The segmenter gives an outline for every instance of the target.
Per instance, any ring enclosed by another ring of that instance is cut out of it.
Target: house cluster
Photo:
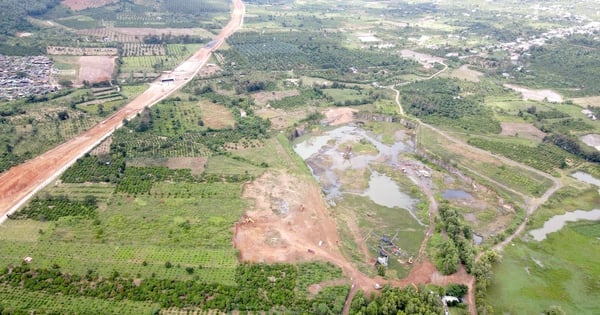
[[[53,68],[53,63],[47,56],[29,56],[25,57],[9,56],[0,55],[0,99],[6,99],[10,100],[22,97],[27,97],[33,95],[42,95],[50,92],[54,92],[58,89],[57,85],[51,82],[51,77],[57,70]]]
[[[527,51],[534,46],[541,46],[545,44],[547,40],[558,38],[565,38],[572,35],[579,34],[595,35],[600,29],[600,22],[591,22],[584,25],[581,25],[564,28],[555,29],[544,33],[526,38],[519,37],[513,42],[503,43],[486,48],[491,49],[507,50],[509,52],[511,60],[517,61],[522,53]]]

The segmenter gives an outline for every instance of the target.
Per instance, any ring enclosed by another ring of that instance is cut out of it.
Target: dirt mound
[[[358,110],[350,108],[334,108],[326,111],[324,114],[326,117],[326,123],[329,125],[334,126],[346,124],[354,120],[354,113],[358,112]]]

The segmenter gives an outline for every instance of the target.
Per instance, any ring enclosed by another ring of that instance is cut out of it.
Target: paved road
[[[245,11],[245,7],[241,0],[233,0],[233,8],[230,21],[221,31],[214,41],[199,50],[191,57],[176,68],[167,76],[176,78],[174,82],[169,84],[163,84],[160,78],[151,84],[147,90],[117,112],[78,136],[52,149],[37,157],[10,169],[0,175],[0,224],[7,219],[7,215],[17,210],[31,198],[34,194],[53,181],[79,158],[113,133],[117,128],[121,127],[124,120],[133,118],[146,107],[153,105],[170,95],[185,85],[191,78],[195,76],[209,59],[212,52],[216,50],[221,46],[225,39],[242,26]]]

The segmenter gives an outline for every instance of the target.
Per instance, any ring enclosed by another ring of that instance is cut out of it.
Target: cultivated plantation
[[[21,177],[33,178],[42,171],[25,167],[38,156],[64,142],[91,141],[81,133],[112,123],[108,136],[81,151],[81,155],[40,189],[0,225],[0,314],[496,314],[595,314],[600,312],[600,272],[597,267],[600,231],[600,150],[598,58],[596,3],[566,3],[529,0],[522,3],[406,2],[255,0],[226,2],[213,0],[55,1],[7,1],[0,4],[0,12],[16,12],[0,21],[0,54],[46,60],[52,92],[22,93],[0,101],[0,173],[23,167]],[[37,68],[24,66],[3,76],[2,88],[10,92],[31,81]],[[155,101],[131,111],[127,104],[140,104],[144,96]],[[0,191],[15,195],[20,186],[3,187]],[[189,70],[202,62],[202,69],[195,75]],[[242,16],[242,28],[229,23]]]

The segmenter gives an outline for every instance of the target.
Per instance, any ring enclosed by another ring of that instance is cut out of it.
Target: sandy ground
[[[250,184],[245,186],[243,196],[254,201],[254,206],[247,211],[246,215],[254,220],[254,223],[237,224],[234,240],[235,245],[240,251],[242,260],[257,262],[288,262],[305,261],[328,257],[333,249],[337,252],[336,245],[339,240],[337,233],[334,219],[330,217],[322,199],[320,189],[315,185],[284,173],[267,173]],[[315,252],[310,254],[309,249]]]
[[[341,125],[346,124],[354,120],[354,114],[359,110],[345,107],[347,108],[334,108],[327,110],[324,114],[326,118],[326,124],[333,126]]]
[[[112,3],[118,2],[120,0],[63,0],[62,3],[64,5],[75,11],[83,10],[87,8],[101,7],[102,6]]]
[[[587,145],[593,147],[597,150],[600,151],[600,134],[587,134],[589,135],[585,135],[580,138],[582,142],[583,142]]]
[[[505,87],[510,88],[516,91],[521,93],[524,100],[529,100],[542,101],[546,99],[550,102],[557,102],[559,103],[564,101],[561,95],[553,91],[548,89],[540,90],[535,90],[522,87],[516,85],[508,84],[504,84]]]
[[[501,125],[502,128],[501,135],[508,136],[514,136],[518,135],[518,137],[523,138],[540,141],[547,135],[545,133],[537,128],[532,124],[528,123],[504,122],[502,122]]]
[[[115,63],[116,57],[112,56],[82,56],[78,58],[79,69],[79,73],[78,78],[76,84],[79,85],[83,84],[83,81],[87,81],[91,83],[103,81],[111,79],[115,67]]]

